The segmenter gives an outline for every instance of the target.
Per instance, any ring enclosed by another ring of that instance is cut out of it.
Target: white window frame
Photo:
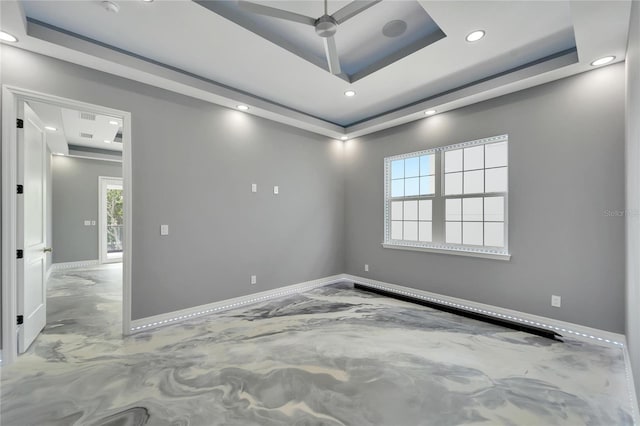
[[[120,177],[98,176],[99,211],[99,260],[101,264],[110,263],[121,263],[123,260],[122,254],[117,257],[113,257],[109,258],[108,254],[107,237],[107,192],[110,187],[119,186],[122,191],[123,187],[123,179]]]
[[[510,164],[507,160],[507,190],[502,192],[448,195],[444,195],[444,153],[447,151],[481,145],[503,142],[508,142],[508,135],[505,134],[421,151],[388,157],[384,158],[384,231],[382,244],[384,248],[438,253],[503,260],[510,260],[511,255],[509,251],[509,228],[508,201]],[[458,244],[446,244],[445,239],[446,216],[445,211],[446,199],[459,198],[485,198],[495,196],[504,196],[504,247],[497,247],[477,246]],[[436,154],[435,162],[436,166],[435,180],[436,194],[414,197],[391,197],[391,165],[393,161],[426,155]],[[436,242],[429,243],[416,241],[395,240],[391,239],[391,201],[411,200],[412,199],[432,199],[432,234]]]

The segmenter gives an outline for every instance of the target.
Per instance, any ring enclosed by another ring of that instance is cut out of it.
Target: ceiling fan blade
[[[238,3],[241,8],[254,13],[262,15],[309,25],[314,26],[316,21],[316,19],[303,15],[292,12],[263,5],[243,0],[239,0]]]
[[[335,41],[334,37],[328,37],[324,39],[324,43],[325,51],[330,72],[335,75],[341,74],[341,69]]]
[[[348,4],[333,14],[332,16],[339,25],[351,18],[362,12],[372,6],[380,2],[382,0],[357,0]]]

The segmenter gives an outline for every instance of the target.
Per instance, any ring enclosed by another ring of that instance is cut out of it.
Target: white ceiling
[[[46,130],[48,144],[52,153],[61,154],[68,154],[68,146],[73,145],[112,151],[122,152],[122,143],[115,141],[118,133],[122,126],[122,119],[75,110],[63,108],[47,103],[29,101],[29,105],[39,117],[45,126],[55,128],[55,130]],[[92,135],[91,138],[81,136],[81,134]]]
[[[230,107],[242,102],[251,106],[250,113],[333,137],[345,134],[354,137],[424,117],[424,109],[435,108],[440,112],[592,69],[590,62],[602,56],[615,55],[617,63],[625,58],[631,1],[420,1],[421,5],[448,36],[352,84],[334,76],[305,60],[193,2],[186,0],[144,2],[140,0],[116,1],[121,9],[117,14],[105,12],[98,1],[7,1],[0,2],[3,29],[19,36],[18,46]],[[313,16],[322,14],[322,3],[317,1],[262,1],[265,4]],[[476,44],[463,40],[469,31],[484,29],[488,35]],[[329,1],[330,14],[347,3]],[[356,97],[347,98],[342,94],[349,88],[357,91]],[[133,56],[111,49],[108,45],[130,52]],[[25,16],[48,25],[26,21]],[[97,40],[105,45],[97,45],[90,40]],[[383,0],[388,5],[395,0]]]
[[[122,145],[121,140],[115,141],[118,132],[122,126],[122,120],[103,115],[88,113],[80,111],[62,108],[61,112],[65,134],[68,144],[117,151],[122,151]]]
[[[52,105],[33,101],[28,101],[29,105],[40,119],[44,126],[52,127],[56,129],[56,131],[46,130],[46,141],[52,153],[57,154],[68,154],[68,144],[63,131],[61,112],[61,109]]]

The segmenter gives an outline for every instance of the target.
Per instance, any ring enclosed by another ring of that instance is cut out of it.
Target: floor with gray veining
[[[48,325],[30,349],[15,364],[2,369],[0,422],[3,426],[52,425],[132,426],[145,425],[447,425],[470,424],[534,425],[633,425],[622,349],[571,340],[561,343],[357,290],[347,285],[330,286],[161,328],[123,339],[120,335],[120,264],[97,267],[54,272],[49,282]]]

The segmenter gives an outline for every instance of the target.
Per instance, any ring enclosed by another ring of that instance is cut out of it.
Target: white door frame
[[[106,190],[109,185],[119,185],[123,187],[123,181],[122,177],[118,177],[98,176],[98,183],[99,205],[99,239],[98,237],[99,245],[99,260],[101,264],[119,262],[123,260],[122,258],[109,259],[107,253],[106,233],[107,229],[106,205],[105,200]]]
[[[131,114],[128,112],[100,106],[7,85],[2,85],[2,92],[2,263],[2,365],[5,366],[15,361],[17,357],[17,267],[16,250],[18,249],[16,236],[17,216],[17,139],[16,122],[19,101],[34,101],[48,103],[67,108],[123,118],[123,177],[124,216],[123,287],[123,318],[122,322],[124,335],[130,335],[131,309],[132,211],[132,188],[131,181],[132,173],[131,150]]]

